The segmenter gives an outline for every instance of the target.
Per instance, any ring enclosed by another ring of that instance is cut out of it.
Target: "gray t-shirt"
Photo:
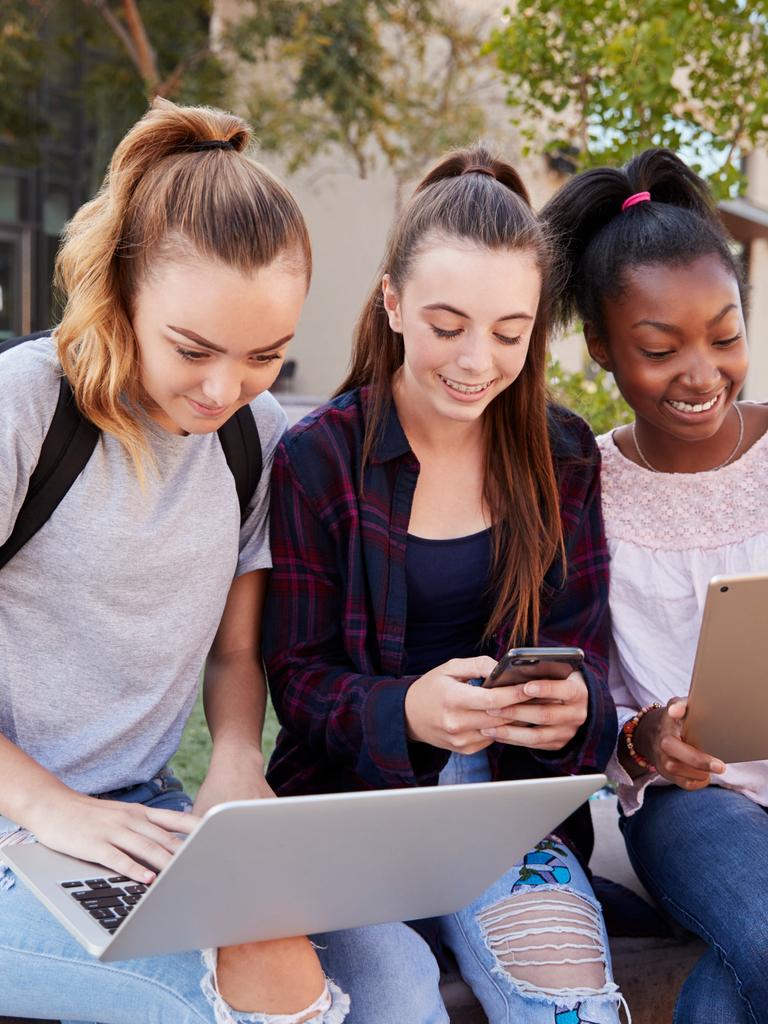
[[[268,532],[269,475],[274,451],[287,420],[271,394],[263,393],[251,403],[261,439],[265,467],[242,529],[235,484],[216,434],[175,436],[147,419],[147,433],[158,471],[148,470],[143,493],[131,460],[118,440],[103,432],[86,467],[48,522],[0,572],[0,732],[75,790],[94,794],[151,779],[174,753],[195,698],[200,671],[215,634],[233,578],[271,565]],[[0,544],[9,537],[56,406],[61,371],[51,339],[22,343],[0,357]]]

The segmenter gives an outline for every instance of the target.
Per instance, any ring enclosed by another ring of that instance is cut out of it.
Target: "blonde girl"
[[[267,527],[269,465],[286,420],[268,392],[296,328],[312,264],[306,226],[291,194],[246,153],[250,132],[242,120],[222,112],[158,102],[119,144],[99,195],[75,214],[58,258],[57,273],[68,302],[54,335],[18,345],[0,359],[0,543],[10,535],[52,418],[63,373],[81,412],[101,432],[93,454],[51,517],[0,571],[0,843],[36,839],[56,850],[96,862],[139,883],[151,883],[207,808],[219,801],[268,795],[260,744],[265,698],[259,624],[270,554]],[[91,959],[8,871],[0,884],[0,1013],[116,1024],[243,1021],[340,1024],[349,1002],[323,971],[307,938],[103,965]],[[205,707],[213,742],[211,764],[194,806],[168,768],[193,703],[203,662]],[[217,435],[217,429],[248,405],[259,433],[264,469],[242,522],[236,489]]]

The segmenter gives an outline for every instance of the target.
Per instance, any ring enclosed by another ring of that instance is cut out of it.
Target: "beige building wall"
[[[394,199],[394,183],[387,175],[375,175],[364,181],[349,173],[340,172],[316,181],[310,173],[286,178],[306,217],[312,242],[314,266],[313,280],[296,337],[291,346],[290,358],[297,360],[293,392],[325,398],[341,383],[348,362],[354,323],[376,275],[390,223]],[[282,168],[273,166],[279,174]]]

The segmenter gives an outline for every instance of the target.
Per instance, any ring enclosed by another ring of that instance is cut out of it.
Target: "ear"
[[[384,307],[388,317],[390,328],[397,333],[402,333],[402,320],[399,297],[395,291],[389,274],[385,274],[382,279],[382,290]]]
[[[583,332],[585,340],[590,357],[604,370],[611,372],[613,368],[611,359],[609,346],[603,337],[598,332],[594,324],[590,322],[584,322]]]

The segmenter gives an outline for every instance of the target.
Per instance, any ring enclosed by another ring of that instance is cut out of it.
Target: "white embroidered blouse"
[[[612,633],[609,681],[618,712],[619,728],[642,707],[655,701],[665,704],[673,696],[687,696],[708,582],[716,574],[768,571],[768,432],[743,455],[723,469],[689,474],[651,472],[622,456],[610,432],[597,438],[602,456],[603,513],[611,560],[610,601]],[[719,785],[737,790],[764,806],[768,806],[768,760],[728,765],[723,775],[713,777]],[[631,814],[641,806],[646,785],[669,784],[655,773],[632,780],[614,755],[606,771],[618,787],[619,798],[625,813]]]

